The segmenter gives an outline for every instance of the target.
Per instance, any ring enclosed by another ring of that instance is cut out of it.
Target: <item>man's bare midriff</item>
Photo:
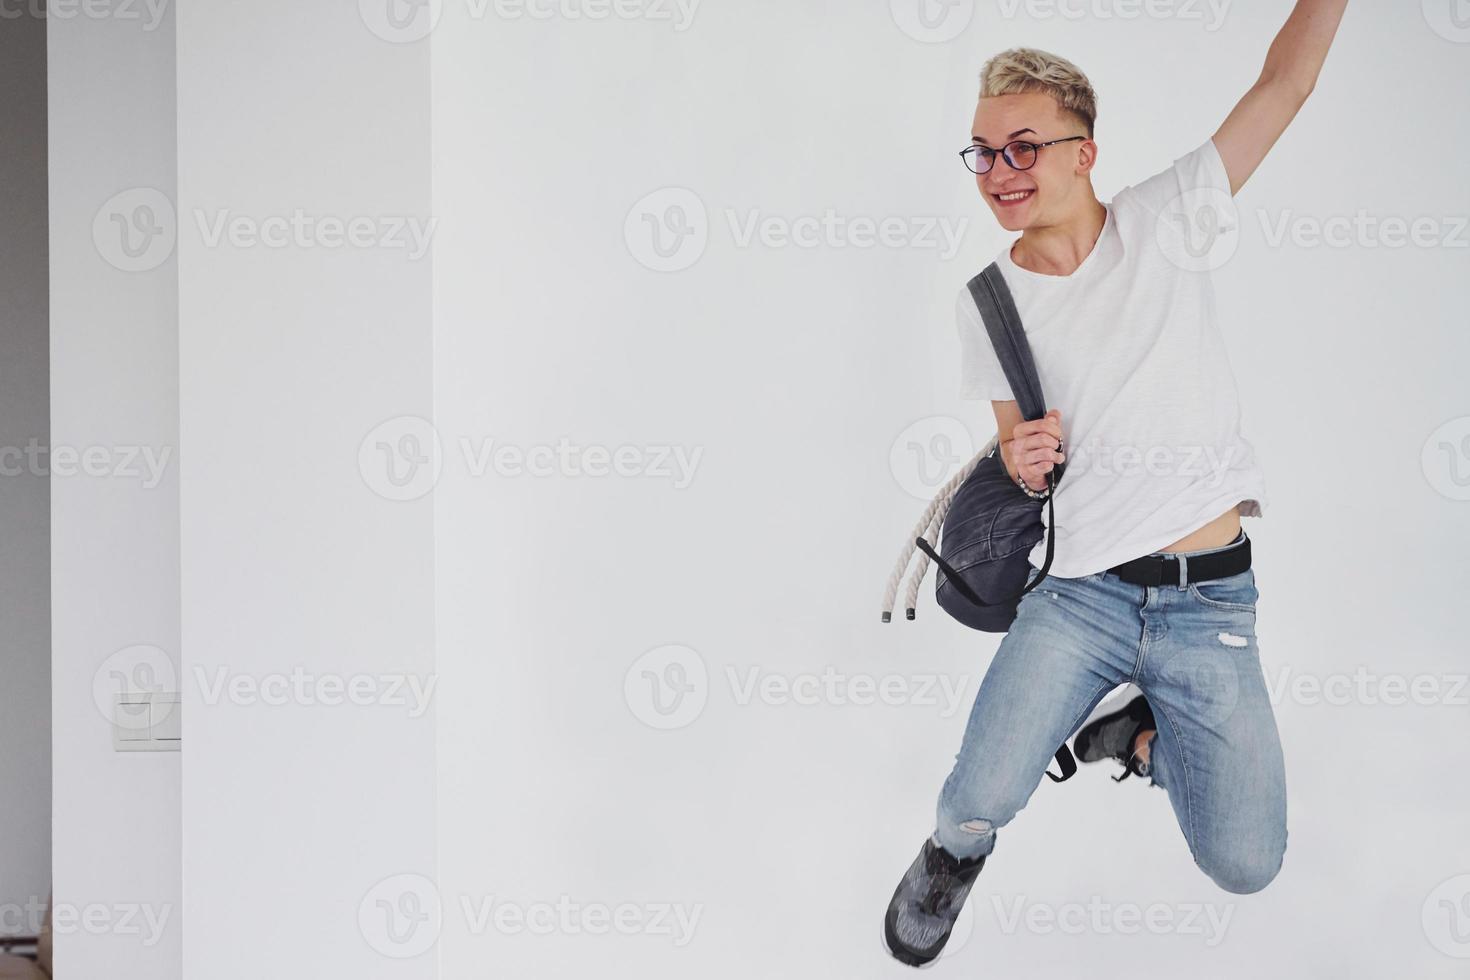
[[[1215,519],[1172,544],[1161,549],[1164,552],[1187,552],[1219,547],[1229,544],[1238,536],[1241,527],[1238,505],[1232,507]]]

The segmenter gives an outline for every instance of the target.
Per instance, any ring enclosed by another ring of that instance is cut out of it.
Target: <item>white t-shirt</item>
[[[1061,411],[1067,466],[1055,498],[1056,542],[1052,575],[1082,577],[1168,546],[1239,504],[1242,516],[1262,516],[1265,501],[1263,481],[1253,448],[1240,434],[1238,394],[1217,320],[1207,246],[1213,228],[1229,232],[1234,217],[1227,173],[1211,139],[1167,169],[1115,195],[1095,246],[1071,276],[1050,276],[1022,269],[1012,261],[1008,245],[997,261],[1012,292],[1034,356],[1047,407]],[[962,287],[957,304],[963,398],[1005,401],[1014,399],[969,290]],[[1043,539],[1029,557],[1038,568],[1046,555]]]

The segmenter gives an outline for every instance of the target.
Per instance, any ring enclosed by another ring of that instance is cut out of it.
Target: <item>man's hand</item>
[[[1047,474],[1066,459],[1064,453],[1058,451],[1062,441],[1061,412],[1053,408],[1044,418],[1033,421],[1021,421],[1014,426],[1010,439],[1002,442],[1003,457],[1012,476],[1018,476],[1032,489],[1039,492],[1047,488]]]

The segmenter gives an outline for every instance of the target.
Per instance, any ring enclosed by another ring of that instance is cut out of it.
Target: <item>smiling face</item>
[[[1074,136],[1086,136],[1086,127],[1076,116],[1062,110],[1051,96],[1042,92],[1027,92],[980,98],[972,127],[973,143],[997,151],[991,171],[976,176],[977,186],[1003,228],[1013,231],[1061,223],[1091,202],[1089,175],[1097,157],[1097,145],[1090,138],[1057,144],[1038,149],[1034,165],[1024,170],[1014,170],[999,151],[1010,142],[1018,140],[1039,144]]]

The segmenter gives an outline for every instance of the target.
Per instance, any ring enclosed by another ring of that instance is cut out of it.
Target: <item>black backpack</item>
[[[1010,476],[1002,461],[998,434],[939,491],[916,529],[913,545],[906,547],[885,599],[883,622],[890,622],[899,580],[916,547],[924,553],[910,582],[905,617],[914,620],[917,592],[931,559],[938,567],[936,594],[940,607],[966,626],[988,632],[1006,633],[1014,619],[1021,598],[1048,575],[1054,555],[1054,539],[1045,529],[1053,524],[1055,491],[1066,465],[1060,464],[1048,475],[1047,524],[1041,522],[1042,501],[1028,496]],[[1024,420],[1044,418],[1047,409],[1032,355],[1012,296],[997,265],[992,263],[967,283]],[[1044,535],[1048,538],[1045,559],[1039,573],[1028,582],[1030,551]],[[937,553],[930,539],[939,531],[941,548]]]
[[[1006,632],[1014,620],[1021,598],[1048,576],[1054,555],[1054,538],[1046,529],[1054,525],[1054,495],[1066,464],[1059,464],[1048,474],[1047,523],[1041,521],[1042,502],[1027,495],[1011,478],[1001,457],[998,434],[945,485],[926,510],[889,583],[881,616],[889,623],[901,576],[916,547],[924,553],[909,585],[905,618],[914,620],[918,589],[931,559],[938,567],[936,594],[940,607],[964,625],[987,632]],[[1047,409],[1031,352],[1012,296],[998,266],[994,262],[967,283],[1024,420],[1044,418]],[[1062,775],[1045,772],[1050,780],[1061,783],[1076,773],[1077,765],[1065,742],[1055,754]],[[1036,576],[1028,582],[1030,552],[1044,534],[1048,538],[1045,559]],[[929,539],[937,530],[941,535],[941,551],[937,553]]]

